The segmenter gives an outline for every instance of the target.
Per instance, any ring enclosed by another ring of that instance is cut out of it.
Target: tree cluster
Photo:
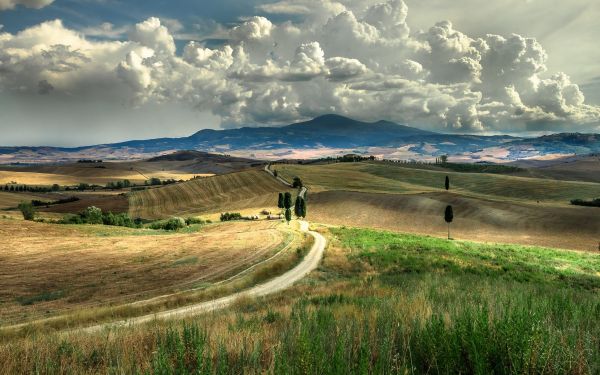
[[[135,228],[141,226],[141,220],[132,220],[127,213],[121,213],[115,214],[111,212],[104,213],[100,208],[93,206],[89,206],[81,213],[74,215],[68,215],[62,218],[59,222],[61,224],[93,224],[128,227]]]
[[[114,189],[112,190],[119,189],[127,188],[131,187],[131,182],[127,179],[125,179],[121,181],[112,182],[112,181],[107,183],[106,186],[107,189]]]

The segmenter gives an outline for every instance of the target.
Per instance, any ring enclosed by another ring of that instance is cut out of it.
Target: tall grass
[[[598,255],[538,248],[502,247],[441,241],[435,239],[358,229],[331,229],[332,241],[325,262],[313,279],[276,298],[239,303],[234,310],[176,323],[165,323],[91,336],[84,335],[35,337],[0,345],[0,366],[9,372],[66,373],[248,374],[458,374],[600,374],[600,297],[598,293]],[[343,258],[351,264],[347,266],[336,257]]]

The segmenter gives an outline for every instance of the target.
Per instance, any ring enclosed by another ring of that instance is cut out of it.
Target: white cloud
[[[60,21],[49,21],[16,34],[0,33],[0,91],[44,93],[47,98],[65,93],[117,97],[138,106],[148,103],[180,103],[218,115],[226,126],[289,122],[331,112],[366,120],[384,119],[441,130],[464,132],[525,130],[528,123],[571,124],[578,127],[600,122],[600,109],[586,104],[581,90],[565,73],[548,74],[546,53],[538,41],[518,35],[473,37],[457,30],[449,21],[439,22],[425,31],[411,32],[407,25],[408,9],[402,0],[393,0],[365,7],[328,1],[320,5],[329,9],[325,18],[319,6],[309,7],[314,2],[302,1],[294,2],[282,1],[260,7],[266,13],[290,13],[306,15],[300,23],[275,23],[264,17],[251,17],[224,31],[230,41],[218,48],[210,48],[198,42],[191,42],[177,55],[173,35],[183,29],[176,21],[151,18],[131,27],[126,40],[102,42],[89,40],[81,33],[65,28]],[[113,25],[101,28],[107,33],[114,31]]]
[[[19,5],[21,5],[30,8],[39,9],[49,5],[55,1],[53,0],[0,0],[0,11],[3,10],[12,9]]]

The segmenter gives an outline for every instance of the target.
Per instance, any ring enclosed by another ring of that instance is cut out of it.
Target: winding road
[[[249,298],[261,297],[281,291],[289,287],[306,276],[310,272],[317,268],[323,256],[326,244],[326,239],[320,234],[309,229],[309,223],[305,221],[299,221],[300,225],[300,230],[309,234],[314,238],[314,242],[309,252],[297,266],[281,275],[249,289],[220,298],[195,304],[159,312],[126,319],[122,320],[99,324],[82,328],[78,328],[71,330],[78,332],[96,332],[107,329],[130,326],[150,322],[156,320],[163,320],[175,318],[179,318],[201,314],[225,308],[232,305],[235,301],[242,297],[251,297]],[[304,186],[298,194],[304,198],[307,190]],[[275,178],[290,187],[288,182],[278,177]],[[274,176],[267,165],[264,170]]]
[[[314,242],[309,252],[297,266],[283,274],[268,281],[241,292],[213,300],[174,309],[127,319],[119,321],[115,321],[82,328],[75,329],[74,331],[83,332],[95,332],[107,329],[140,324],[156,320],[160,320],[190,316],[225,308],[231,305],[241,297],[260,297],[279,292],[291,286],[316,268],[321,260],[325,249],[326,241],[322,235],[314,231],[310,231],[308,222],[304,221],[300,221],[300,226],[302,231],[307,233],[314,238]]]

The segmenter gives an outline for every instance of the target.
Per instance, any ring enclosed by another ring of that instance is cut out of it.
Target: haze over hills
[[[188,137],[133,140],[117,143],[70,148],[58,147],[0,147],[0,163],[5,164],[17,162],[26,163],[70,161],[90,157],[111,160],[143,159],[179,150],[197,150],[226,153],[232,152],[245,156],[259,155],[266,158],[292,157],[284,150],[319,150],[318,156],[328,155],[328,148],[331,154],[350,151],[376,154],[391,159],[415,159],[432,158],[446,154],[464,161],[507,161],[552,155],[586,154],[600,151],[600,134],[559,133],[535,138],[516,137],[505,135],[468,135],[436,133],[386,121],[367,123],[337,115],[323,115],[311,120],[278,127],[246,127],[222,130],[204,129]]]

